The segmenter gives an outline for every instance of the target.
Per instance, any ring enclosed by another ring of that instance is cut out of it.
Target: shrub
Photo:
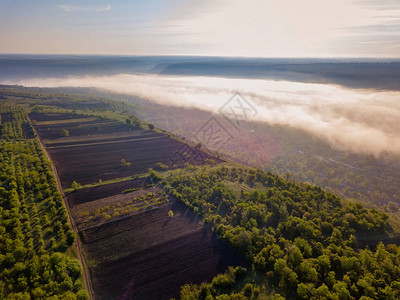
[[[62,128],[60,132],[61,136],[64,137],[68,137],[70,134],[68,130],[64,128]]]
[[[81,189],[82,187],[82,185],[75,181],[73,181],[72,185],[71,183],[71,188],[75,190]]]

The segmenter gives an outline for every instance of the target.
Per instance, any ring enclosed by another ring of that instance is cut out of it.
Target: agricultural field
[[[199,283],[210,280],[217,274],[225,271],[229,266],[246,265],[243,257],[215,236],[210,229],[205,228],[193,213],[185,206],[176,202],[172,202],[157,209],[148,210],[138,214],[124,218],[115,219],[102,225],[81,231],[81,237],[83,242],[96,295],[96,299],[167,299],[178,296],[181,286],[187,283]],[[169,211],[173,211],[173,217],[168,216]]]
[[[46,118],[47,114],[33,113],[29,115],[38,134],[44,143],[57,169],[63,188],[69,188],[74,181],[84,185],[95,182],[130,176],[147,172],[149,168],[155,168],[159,165],[169,168],[181,167],[186,161],[195,164],[201,164],[207,159],[212,159],[213,157],[196,148],[190,147],[176,140],[165,134],[142,129],[131,125],[112,120],[78,115],[75,119],[69,114],[58,114],[52,113]]]
[[[218,274],[227,270],[229,266],[248,266],[244,256],[215,235],[188,207],[167,195],[153,180],[159,173],[148,169],[167,171],[181,167],[188,163],[200,165],[206,163],[214,164],[220,161],[209,154],[181,142],[166,134],[141,128],[117,121],[89,116],[66,113],[31,113],[30,118],[41,140],[44,144],[55,166],[67,199],[70,211],[77,227],[91,280],[95,299],[168,299],[178,296],[182,286],[189,283],[195,284],[209,281]]]

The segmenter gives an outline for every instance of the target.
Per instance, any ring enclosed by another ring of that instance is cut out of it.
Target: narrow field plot
[[[70,147],[79,147],[93,144],[100,145],[98,144],[115,143],[124,142],[138,140],[149,139],[153,139],[159,137],[165,137],[165,135],[151,132],[147,132],[143,130],[136,130],[131,133],[128,133],[128,135],[120,137],[113,134],[101,134],[90,136],[71,138],[67,140],[65,139],[60,139],[54,140],[50,143],[46,143],[47,148],[50,149]]]
[[[159,188],[154,186],[145,189],[141,189],[131,193],[124,194],[120,194],[105,198],[96,201],[84,203],[74,207],[72,211],[73,216],[78,226],[79,230],[86,230],[103,224],[118,219],[126,218],[128,216],[151,210],[169,204],[169,197]]]
[[[36,125],[40,126],[43,125],[57,125],[72,124],[76,123],[89,122],[93,121],[97,119],[96,117],[88,117],[84,118],[70,119],[65,120],[61,120],[45,121],[36,122]]]
[[[45,143],[47,147],[55,147],[69,145],[74,145],[105,141],[116,140],[120,140],[138,137],[138,136],[143,137],[147,137],[157,135],[157,133],[140,129],[136,130],[124,132],[116,132],[108,134],[102,133],[94,135],[84,136],[71,136],[58,138],[50,140],[46,140]]]
[[[51,140],[63,138],[71,138],[83,136],[110,134],[135,131],[135,129],[130,125],[113,120],[100,118],[87,115],[81,115],[66,113],[51,113],[47,114],[43,113],[32,113],[28,115],[32,121],[35,121],[35,127],[42,140]],[[60,131],[65,128],[68,132],[68,136],[64,136]]]
[[[72,208],[83,203],[86,203],[105,198],[115,195],[122,195],[122,191],[129,189],[142,187],[145,181],[145,178],[136,178],[138,179],[127,180],[110,184],[99,185],[99,186],[83,188],[79,190],[71,192],[67,194],[67,199],[69,204]]]
[[[72,119],[85,118],[89,117],[86,115],[82,115],[70,113],[34,113],[34,112],[29,114],[30,119],[39,122],[46,121],[65,120]]]
[[[64,129],[68,130],[70,137],[79,136],[87,136],[94,135],[115,133],[120,132],[127,132],[135,130],[126,124],[111,120],[93,119],[95,120],[83,122],[85,121],[78,122],[58,124],[40,125],[35,126],[39,135],[45,140],[49,140],[56,139],[62,137],[61,130]]]
[[[241,255],[214,235],[210,230],[204,227],[194,214],[181,204],[175,203],[163,207],[109,223],[81,232],[82,238],[97,299],[169,299],[178,295],[181,286],[187,283],[198,283],[212,279],[215,275],[226,270],[228,266],[246,265],[245,261]],[[174,217],[168,217],[168,210],[174,211]]]

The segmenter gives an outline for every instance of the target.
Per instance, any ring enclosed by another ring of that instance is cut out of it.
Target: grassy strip
[[[126,177],[121,178],[117,178],[104,181],[100,180],[97,182],[92,183],[81,186],[74,188],[69,188],[62,190],[66,193],[86,188],[109,184],[121,182],[134,179],[143,178],[149,176],[149,173],[142,173],[140,174],[134,175]]]
[[[38,125],[51,125],[64,124],[73,123],[90,122],[95,120],[98,118],[93,117],[90,117],[86,118],[68,119],[59,120],[47,121],[36,121],[35,124]]]

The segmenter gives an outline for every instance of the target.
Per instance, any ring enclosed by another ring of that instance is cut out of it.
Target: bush
[[[71,183],[71,188],[75,190],[78,190],[82,188],[82,185],[78,183],[75,181],[73,181],[72,185]]]
[[[89,299],[89,295],[87,291],[85,290],[79,290],[77,294],[76,293],[77,299],[78,300],[87,300]]]
[[[71,246],[74,242],[76,237],[75,233],[71,230],[68,230],[66,233],[66,241],[68,246]]]
[[[70,134],[68,130],[64,128],[63,127],[60,131],[61,136],[64,137],[68,137]]]

